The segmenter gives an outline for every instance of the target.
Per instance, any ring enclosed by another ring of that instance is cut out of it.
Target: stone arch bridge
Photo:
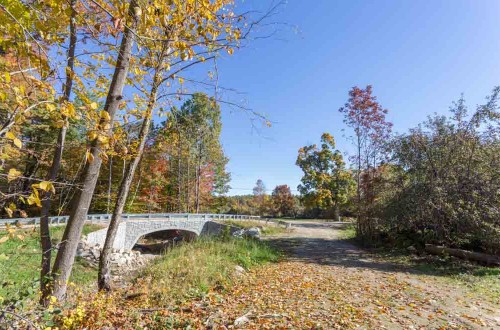
[[[158,214],[123,214],[119,226],[113,248],[127,250],[131,250],[133,247],[142,236],[159,231],[172,230],[180,230],[192,232],[198,236],[212,234],[220,232],[224,226],[220,222],[227,220],[257,220],[261,218],[257,216],[239,215],[211,214],[189,214],[167,213],[160,213]],[[87,235],[86,241],[91,244],[99,244],[103,247],[106,235],[107,227]],[[88,215],[87,222],[107,224],[112,216],[110,214]],[[22,218],[18,219],[4,219],[0,220],[0,224],[21,222],[23,224],[39,224],[39,218]],[[65,224],[69,218],[68,216],[50,217],[51,224]]]
[[[222,230],[223,225],[215,221],[222,221],[230,219],[239,219],[244,220],[261,218],[260,217],[207,214],[150,214],[145,218],[140,216],[129,218],[119,224],[117,233],[113,248],[127,250],[131,250],[140,238],[145,235],[156,232],[168,230],[180,230],[192,232],[198,236],[218,233]],[[86,239],[87,243],[104,245],[107,229],[105,228],[88,234]]]

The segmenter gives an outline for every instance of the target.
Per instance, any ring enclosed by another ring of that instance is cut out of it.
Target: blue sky
[[[339,149],[348,152],[351,147],[341,131],[344,127],[338,108],[346,102],[348,90],[353,86],[373,85],[375,94],[383,106],[389,109],[389,118],[394,124],[395,131],[403,132],[421,122],[434,112],[445,113],[452,102],[464,93],[468,105],[473,106],[482,102],[494,86],[500,84],[500,1],[492,0],[413,0],[365,0],[318,0],[314,1],[290,0],[274,19],[298,28],[295,34],[292,27],[281,27],[282,31],[272,38],[254,41],[248,47],[222,59],[219,63],[219,85],[236,89],[246,94],[227,96],[233,100],[245,100],[249,107],[267,116],[274,123],[270,129],[256,123],[257,131],[246,114],[224,106],[222,140],[226,153],[230,158],[229,169],[232,173],[232,195],[250,193],[257,179],[261,178],[269,190],[280,184],[287,184],[294,190],[299,183],[302,172],[295,166],[297,149],[306,144],[317,143],[322,132],[328,131],[336,137]],[[247,6],[263,6],[264,0],[247,1]]]

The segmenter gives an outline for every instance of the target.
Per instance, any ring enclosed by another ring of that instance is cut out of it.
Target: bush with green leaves
[[[378,193],[376,207],[376,232],[386,238],[407,236],[408,242],[444,244],[448,246],[500,254],[500,114],[497,103],[500,91],[500,87],[496,87],[484,105],[477,106],[474,112],[470,115],[463,97],[452,105],[449,116],[434,115],[425,122],[407,133],[394,137],[388,146],[393,160],[383,167],[378,184]]]

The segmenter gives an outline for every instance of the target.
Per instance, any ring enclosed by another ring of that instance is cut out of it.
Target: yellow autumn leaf
[[[14,138],[13,141],[14,145],[20,149],[21,147],[22,149],[22,143],[20,139],[16,138]]]
[[[8,173],[8,174],[7,178],[9,182],[14,180],[19,177],[22,173],[14,168],[11,168]]]
[[[11,217],[13,216],[13,210],[9,209],[11,208],[4,207],[4,209],[10,218]]]
[[[40,189],[41,189],[46,191],[48,186],[49,182],[45,181],[42,181],[42,183],[41,181],[39,185]]]
[[[91,152],[87,151],[86,154],[86,160],[89,162],[93,162],[94,158],[94,157]]]
[[[65,102],[61,107],[61,112],[64,116],[69,117],[74,117],[76,113],[76,112],[75,108],[73,104],[68,102]]]
[[[107,121],[111,121],[109,120],[111,119],[109,113],[106,111],[102,110],[100,113],[100,117],[105,120]]]
[[[28,204],[31,205],[35,204],[36,206],[41,207],[41,201],[38,195],[38,194],[37,190],[34,190],[34,194],[33,192],[28,198]]]
[[[99,135],[98,138],[97,138],[100,143],[108,143],[109,139],[107,136],[103,135]]]
[[[89,133],[88,131],[88,136],[89,140],[93,141],[94,140],[96,139],[98,135],[96,131],[90,131]]]
[[[5,136],[6,136],[7,139],[13,140],[17,137],[11,132],[7,132]]]
[[[66,122],[64,121],[66,120],[59,119],[61,120],[57,120],[54,124],[54,127],[59,128],[65,127],[64,126]]]
[[[96,110],[98,108],[98,104],[96,102],[92,102],[90,105],[90,107],[92,110]]]
[[[0,243],[2,243],[6,242],[9,238],[8,236],[5,236],[0,238]]]
[[[6,83],[10,83],[11,82],[11,78],[10,73],[6,72],[5,73],[5,79]]]
[[[55,189],[53,183],[48,181],[41,181],[39,185],[40,189],[44,190],[45,191],[50,191],[54,193],[55,193]]]

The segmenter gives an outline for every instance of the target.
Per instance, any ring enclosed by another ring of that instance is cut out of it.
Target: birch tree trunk
[[[96,138],[91,145],[91,152],[93,160],[87,162],[84,168],[82,176],[83,179],[82,188],[78,190],[72,200],[72,207],[69,220],[63,235],[52,271],[53,281],[53,290],[52,295],[56,297],[59,301],[64,300],[66,292],[67,285],[74,261],[77,247],[88,212],[98,177],[102,161],[100,154],[100,144]],[[119,51],[112,81],[110,85],[105,105],[103,110],[109,113],[110,121],[109,133],[111,133],[114,117],[120,103],[123,98],[122,94],[129,68],[132,47],[134,42],[135,34],[135,29],[138,23],[140,10],[136,0],[131,0],[129,4],[128,15],[128,23],[125,27]]]

